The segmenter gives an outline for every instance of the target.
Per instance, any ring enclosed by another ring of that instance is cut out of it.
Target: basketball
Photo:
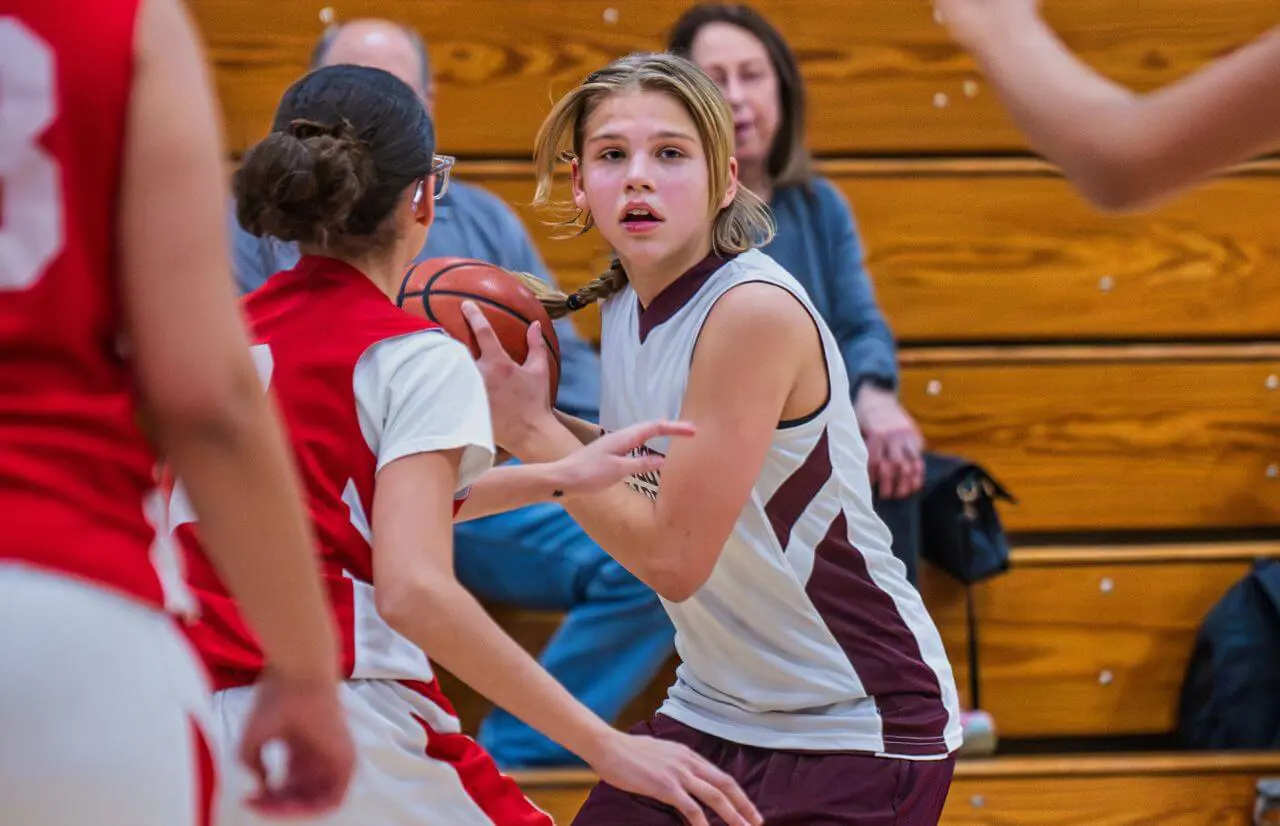
[[[523,363],[528,354],[527,329],[534,321],[540,322],[543,339],[549,351],[551,401],[555,402],[560,372],[560,353],[558,340],[552,321],[533,292],[516,276],[493,264],[475,259],[443,257],[424,260],[409,267],[404,276],[397,298],[397,304],[406,310],[436,323],[456,339],[467,345],[477,359],[480,355],[479,347],[461,308],[464,301],[473,301],[483,312],[503,347],[514,361]]]

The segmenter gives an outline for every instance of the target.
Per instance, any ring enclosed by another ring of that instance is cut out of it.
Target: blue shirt
[[[519,218],[500,198],[481,188],[462,182],[454,178],[442,199],[436,202],[436,214],[425,245],[416,260],[438,257],[464,257],[480,259],[508,269],[532,273],[550,283],[554,281]],[[594,350],[578,333],[568,318],[555,321],[561,352],[561,377],[556,406],[568,414],[592,421],[599,421],[599,360]],[[257,288],[276,272],[292,268],[300,258],[296,245],[271,238],[257,238],[241,228],[235,219],[234,210],[231,218],[233,242],[233,266],[240,291],[247,293]]]
[[[873,284],[865,267],[864,256],[854,215],[842,193],[827,178],[813,177],[808,186],[796,185],[775,191],[770,206],[777,222],[776,238],[760,249],[778,262],[803,285],[840,345],[854,395],[862,382],[869,380],[896,389],[898,376],[895,340],[876,302]]]

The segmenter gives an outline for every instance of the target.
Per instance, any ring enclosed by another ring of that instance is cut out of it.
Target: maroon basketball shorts
[[[704,733],[660,715],[633,728],[631,732],[685,744],[733,777],[764,816],[766,826],[938,826],[952,777],[956,756],[936,761],[914,761],[848,753],[814,753],[783,751],[740,745]],[[593,789],[572,826],[679,826],[684,822],[676,810],[654,800],[624,792],[602,782]],[[711,826],[723,825],[721,818],[710,816]]]

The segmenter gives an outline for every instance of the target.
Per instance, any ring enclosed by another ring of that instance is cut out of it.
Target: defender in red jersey
[[[155,532],[165,510],[154,481],[155,453],[140,424],[146,419],[158,445],[191,481],[193,499],[207,518],[211,557],[240,596],[269,655],[271,677],[244,746],[251,757],[267,739],[284,739],[293,759],[284,785],[259,794],[262,807],[321,812],[340,801],[352,768],[351,744],[336,704],[332,648],[301,505],[276,421],[251,384],[253,372],[227,276],[218,129],[212,95],[192,28],[177,0],[0,0],[0,434],[0,717],[0,805],[11,826],[80,823],[185,826],[210,823],[216,762],[204,735],[209,714],[207,681],[168,612],[187,613],[194,605],[171,541]]]
[[[732,782],[684,747],[618,733],[581,705],[500,629],[453,575],[452,522],[610,486],[633,474],[656,471],[662,457],[630,455],[648,438],[688,435],[687,425],[645,422],[610,435],[554,463],[490,469],[495,445],[483,383],[467,348],[432,323],[405,313],[393,304],[406,265],[423,246],[437,198],[447,184],[448,160],[434,155],[434,128],[420,99],[406,84],[380,69],[341,65],[317,69],[290,87],[279,106],[272,133],[247,154],[234,180],[239,222],[250,232],[299,243],[304,257],[295,269],[277,274],[245,301],[260,377],[280,406],[306,488],[320,558],[342,642],[343,696],[362,764],[346,803],[326,824],[513,826],[551,823],[467,736],[436,681],[429,657],[582,757],[615,784],[668,802],[692,805],[697,796],[735,826],[745,826],[750,808]],[[195,554],[191,558],[192,581],[204,610],[190,633],[218,685],[214,704],[223,736],[238,738],[262,668],[260,647],[216,573]],[[169,514],[178,538],[192,551],[203,538],[204,528],[187,509],[181,483],[174,488]],[[228,769],[224,823],[258,824],[257,813],[235,805],[247,775]]]

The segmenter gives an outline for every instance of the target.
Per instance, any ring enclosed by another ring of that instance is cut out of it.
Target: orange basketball
[[[413,265],[406,271],[397,298],[397,304],[407,311],[439,324],[453,337],[467,345],[476,358],[480,355],[478,345],[461,309],[463,301],[473,301],[483,312],[505,350],[515,362],[523,363],[528,354],[527,329],[535,321],[540,322],[543,339],[549,351],[551,399],[555,401],[560,372],[560,353],[558,339],[551,320],[534,293],[515,276],[496,265],[474,259],[442,257],[425,260]]]

